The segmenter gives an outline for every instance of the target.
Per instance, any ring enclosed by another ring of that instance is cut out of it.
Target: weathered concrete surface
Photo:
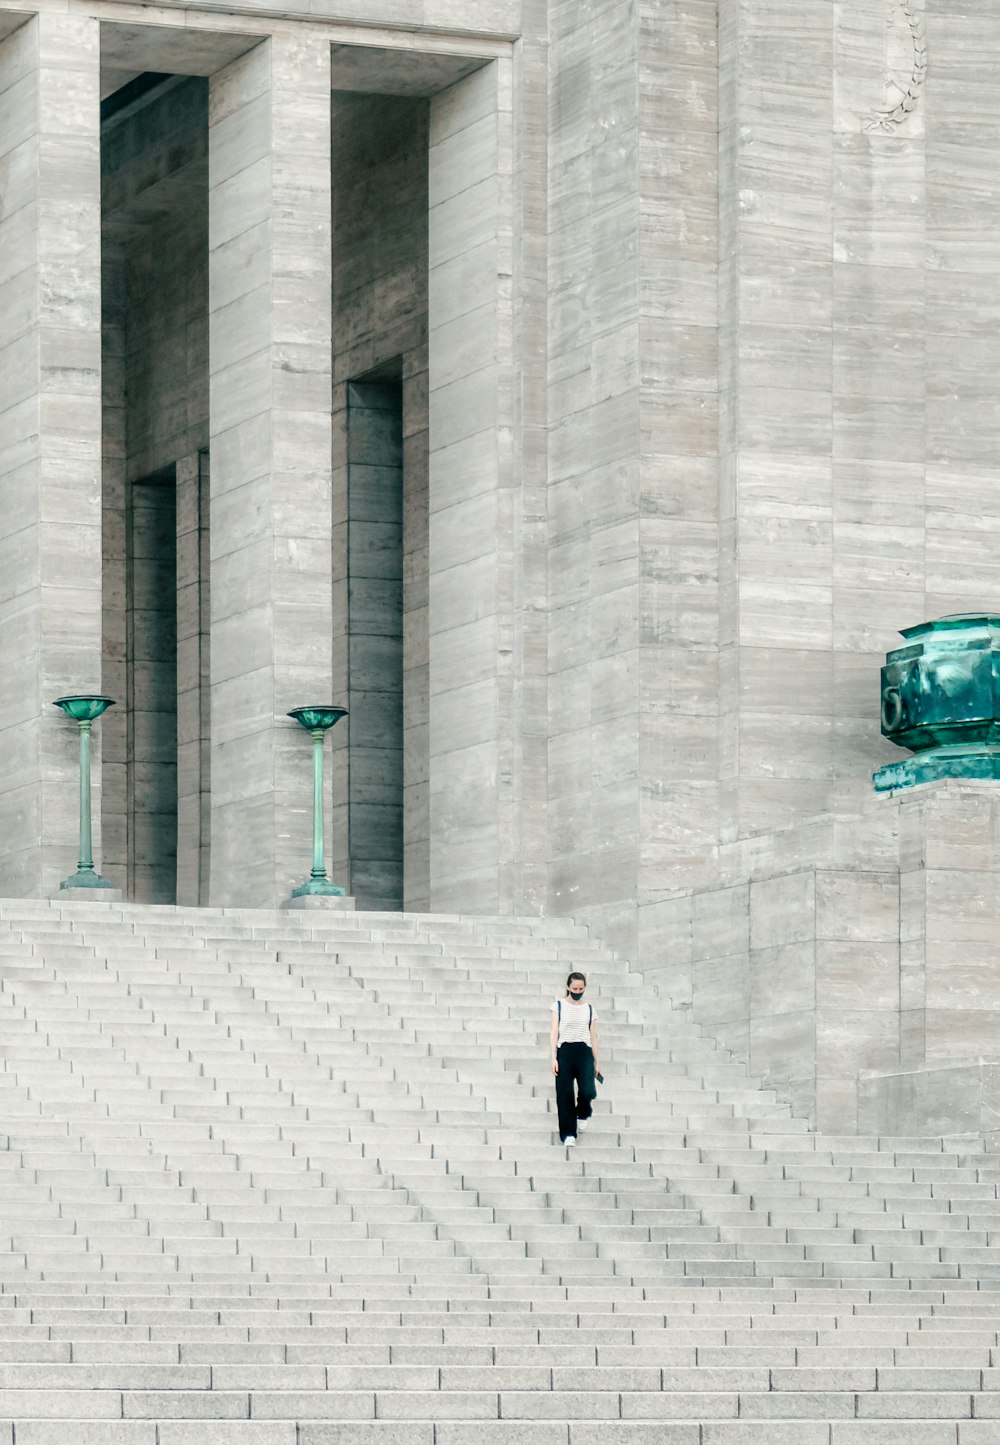
[[[878,667],[904,618],[911,621],[976,607],[995,594],[998,580],[994,548],[977,546],[962,567],[962,540],[994,536],[1000,513],[976,474],[997,454],[994,409],[976,410],[974,373],[983,374],[982,310],[992,288],[989,248],[997,190],[983,189],[979,165],[996,152],[998,131],[980,123],[984,73],[967,65],[974,46],[996,54],[993,23],[938,4],[913,7],[877,0],[833,6],[732,2],[720,11],[720,79],[730,106],[722,126],[724,236],[720,376],[725,392],[722,497],[723,663],[719,694],[726,738],[724,839],[777,827],[829,808],[857,808],[868,790],[868,774],[892,752],[879,737],[874,691]]]
[[[1000,1129],[1000,1062],[995,1057],[956,1064],[940,1064],[900,1071],[862,1073],[858,1082],[858,1131],[867,1134],[877,1127],[898,1135],[981,1134],[996,1138]]]
[[[711,888],[720,847],[797,826],[802,871],[814,868],[809,818],[863,808],[871,769],[892,754],[878,732],[877,685],[880,661],[905,621],[983,605],[1000,587],[994,537],[1000,512],[987,476],[995,450],[995,408],[975,405],[977,381],[996,367],[996,329],[986,336],[997,274],[991,256],[998,130],[990,123],[987,74],[970,56],[997,52],[989,22],[936,3],[921,9],[875,0],[848,6],[729,0],[715,6],[659,6],[647,24],[628,7],[557,7],[552,13],[550,133],[549,723],[549,907],[578,912],[620,948],[656,966],[671,945],[674,890]]]
[[[210,460],[207,448],[180,459],[176,466],[176,508],[177,758],[176,903],[181,904],[206,904],[210,893],[211,783],[210,654]]]
[[[0,43],[0,356],[0,657],[4,697],[0,713],[0,892],[17,896],[44,896],[75,869],[77,820],[77,728],[50,704],[60,694],[101,689],[101,391],[99,53],[98,22],[85,15],[48,13],[31,18]],[[95,847],[100,858],[100,724],[94,732]]]
[[[432,297],[429,336],[429,550],[428,554],[430,897],[434,909],[459,909],[472,903],[478,911],[497,912],[510,908],[514,849],[514,738],[512,619],[514,542],[512,429],[511,180],[512,71],[510,63],[497,61],[435,96],[431,101],[429,169],[429,257]]]
[[[663,907],[672,932],[666,950],[644,966],[705,1027],[807,1112],[823,1130],[853,1132],[859,1125],[858,1077],[865,1071],[917,1071],[990,1057],[1000,1016],[1000,961],[996,941],[1000,927],[1000,798],[989,784],[949,781],[870,801],[862,814],[821,817],[803,825],[724,846],[718,853],[718,886],[691,892]]]
[[[719,834],[718,665],[718,59],[714,4],[634,7],[566,6],[553,11],[549,168],[549,798],[550,908],[578,913],[623,950],[644,956],[662,946],[659,900],[699,878]]]
[[[213,903],[275,905],[308,872],[311,796],[309,757],[302,730],[284,716],[290,707],[330,698],[331,568],[329,529],[331,488],[330,153],[329,45],[321,40],[276,35],[210,78],[209,102],[210,394],[212,465],[211,541],[212,815],[211,895]]]

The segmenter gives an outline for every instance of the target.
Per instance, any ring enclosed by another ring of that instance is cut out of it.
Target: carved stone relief
[[[886,54],[885,87],[888,102],[867,117],[864,128],[866,132],[893,133],[915,109],[924,85],[927,66],[927,45],[922,14],[904,0],[893,0],[886,27]]]
[[[923,95],[929,59],[924,14],[920,0],[836,0],[835,130],[840,133],[913,136],[923,134]]]

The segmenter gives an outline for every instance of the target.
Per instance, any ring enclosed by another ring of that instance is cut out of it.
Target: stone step
[[[247,1380],[248,1371],[218,1366],[219,1382],[210,1388],[137,1389],[50,1387],[34,1388],[0,1388],[0,1422],[16,1421],[14,1440],[22,1431],[20,1422],[42,1418],[68,1421],[149,1419],[378,1421],[656,1421],[689,1418],[700,1420],[795,1420],[805,1417],[830,1421],[859,1420],[926,1421],[991,1420],[996,1430],[997,1397],[965,1390],[871,1392],[803,1387],[788,1389],[722,1389],[709,1368],[694,1371],[697,1387],[622,1391],[566,1384],[551,1388],[363,1389],[268,1388],[267,1367],[259,1367],[264,1382],[252,1388],[226,1388],[228,1374]],[[589,1373],[566,1370],[567,1383]],[[421,1367],[398,1367],[419,1379]],[[484,1366],[479,1373],[487,1376],[504,1367]],[[521,1367],[526,1381],[530,1380],[530,1367]]]
[[[35,1420],[19,1424],[20,1437],[30,1445],[64,1445],[67,1429],[74,1430],[73,1438],[94,1445],[238,1445],[383,1445],[485,1445],[647,1445],[792,1445],[899,1445],[904,1440],[915,1445],[988,1445],[996,1436],[990,1421],[908,1423],[905,1435],[894,1422],[813,1420],[804,1417],[783,1424],[766,1421],[713,1421],[703,1425],[696,1419],[645,1424],[631,1421],[589,1422],[533,1421],[528,1428],[522,1421],[449,1421],[436,1424],[428,1421],[228,1421],[163,1420],[158,1423],[136,1420],[115,1422]],[[14,1430],[11,1422],[0,1422],[0,1445],[11,1445]]]
[[[994,1230],[1000,1231],[999,1170],[973,1141],[818,1137],[625,966],[571,925],[360,914],[305,923],[264,913],[0,904],[0,994],[6,1054],[0,1062],[0,1394],[38,1411],[19,1415],[17,1445],[52,1422],[61,1440],[102,1427],[98,1408],[117,1400],[108,1430],[212,1430],[303,1442],[318,1429],[341,1441],[476,1441],[650,1440],[751,1438],[839,1441],[830,1431],[937,1428],[990,1426],[996,1366]],[[587,968],[604,1023],[609,1077],[592,1129],[572,1152],[552,1146],[552,1081],[545,1062],[548,1006],[570,958]],[[76,1399],[96,1418],[64,1414]]]

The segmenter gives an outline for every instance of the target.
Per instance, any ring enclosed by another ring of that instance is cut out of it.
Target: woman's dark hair
[[[574,971],[568,975],[566,982],[566,987],[568,991],[573,980],[579,980],[586,986],[587,981],[585,976],[582,972]]]

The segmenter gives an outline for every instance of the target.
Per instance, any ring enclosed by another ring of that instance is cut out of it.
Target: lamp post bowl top
[[[324,731],[330,729],[342,718],[347,715],[347,709],[331,705],[312,705],[295,708],[286,714],[297,721],[305,728],[311,731]]]
[[[116,700],[110,697],[94,694],[80,694],[76,695],[67,695],[54,700],[53,705],[61,708],[69,717],[78,722],[92,721],[98,718],[109,708],[115,705]]]
[[[896,745],[917,753],[946,746],[996,747],[1000,742],[1000,618],[994,610],[949,616],[901,629],[908,645],[888,652],[881,676],[881,731]]]

